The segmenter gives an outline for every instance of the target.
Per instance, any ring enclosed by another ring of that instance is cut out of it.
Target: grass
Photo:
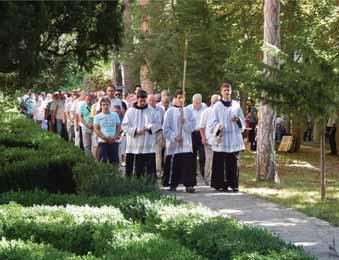
[[[335,226],[339,226],[339,157],[326,156],[326,175],[327,181],[326,200],[321,201],[320,196],[320,175],[319,164],[320,160],[319,149],[313,146],[302,146],[300,152],[296,153],[277,153],[278,172],[281,182],[280,184],[270,183],[263,181],[256,182],[255,157],[255,153],[249,152],[244,152],[241,159],[240,178],[241,189],[248,193],[283,205],[292,208],[299,210],[310,216],[313,216],[327,221]]]

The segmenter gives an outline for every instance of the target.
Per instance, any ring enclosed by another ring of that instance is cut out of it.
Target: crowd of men
[[[217,190],[238,192],[239,162],[240,151],[245,149],[242,131],[251,123],[250,127],[254,132],[257,119],[256,109],[249,109],[249,114],[245,118],[239,102],[231,99],[232,89],[231,84],[223,83],[220,87],[220,95],[216,94],[211,96],[209,108],[203,101],[200,94],[193,95],[191,104],[184,107],[185,97],[182,90],[177,90],[171,100],[167,90],[163,90],[160,94],[149,94],[139,86],[135,87],[135,92],[123,98],[120,92],[116,91],[115,86],[109,85],[106,90],[93,93],[75,90],[68,94],[60,92],[49,95],[43,93],[35,96],[30,92],[23,98],[21,107],[26,116],[33,119],[44,128],[57,133],[85,151],[88,156],[93,156],[96,160],[106,163],[125,166],[125,176],[145,176],[154,181],[158,177],[162,177],[162,184],[175,192],[179,184],[183,184],[186,188],[186,192],[194,193],[198,172],[207,184]],[[251,148],[255,149],[255,133],[251,133]]]

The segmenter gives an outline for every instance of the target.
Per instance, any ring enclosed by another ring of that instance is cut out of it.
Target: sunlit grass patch
[[[248,193],[283,205],[288,207],[297,209],[309,215],[323,219],[334,225],[339,226],[339,157],[326,157],[327,200],[321,202],[320,195],[320,189],[319,150],[314,147],[302,146],[300,153],[277,153],[277,168],[281,182],[280,184],[273,183],[265,181],[256,181],[255,157],[255,153],[249,152],[244,152],[241,157],[240,180],[241,188]]]

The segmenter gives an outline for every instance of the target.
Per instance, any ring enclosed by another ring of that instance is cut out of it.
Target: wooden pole
[[[184,61],[183,76],[183,80],[182,87],[183,93],[185,96],[186,79],[187,63],[187,59],[188,43],[188,35],[186,32],[185,39],[184,56]]]
[[[325,135],[324,128],[324,124],[322,121],[321,125],[320,142],[320,186],[321,200],[325,200],[326,196],[326,185],[325,166]]]

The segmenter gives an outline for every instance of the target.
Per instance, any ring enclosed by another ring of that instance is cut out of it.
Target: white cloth
[[[165,111],[162,107],[158,106],[155,106],[154,108],[161,124],[162,125],[164,117]]]
[[[34,116],[34,119],[37,121],[43,121],[44,119],[45,112],[45,108],[44,108],[41,103],[40,105],[36,105],[33,112]]]
[[[202,103],[200,108],[199,110],[194,108],[193,105],[193,104],[188,105],[187,108],[188,109],[191,111],[196,123],[195,122],[194,130],[199,130],[199,128],[200,118],[202,113],[207,107],[208,106],[204,103]]]
[[[77,99],[73,100],[71,105],[70,112],[71,120],[73,123],[74,125],[75,121],[77,108],[77,105],[79,101],[80,100]]]
[[[205,135],[207,142],[207,144],[212,145],[213,141],[214,138],[212,132],[211,134],[211,130],[209,127],[209,121],[212,117],[212,114],[213,110],[211,105],[210,107],[206,108],[202,113],[200,117],[199,128],[204,128],[205,130]]]
[[[171,107],[166,111],[164,119],[163,128],[163,134],[166,140],[166,155],[171,155],[181,153],[185,153],[192,152],[192,143],[191,134],[194,129],[196,123],[191,111],[186,108]],[[182,134],[183,142],[179,143],[175,141],[175,138],[179,136],[181,126],[182,128]],[[185,121],[183,125],[179,122],[182,112],[183,109],[183,114]]]
[[[161,127],[160,121],[154,108],[147,106],[144,108],[138,108],[135,104],[126,111],[122,124],[122,130],[126,133],[127,137],[126,148],[126,153],[139,154],[155,153],[156,143],[156,133]],[[151,133],[147,132],[143,135],[136,135],[136,131],[144,128],[149,126]]]
[[[161,103],[163,102],[158,102],[156,105],[156,107],[158,107],[162,108],[165,113],[167,110],[168,109],[171,107],[173,107],[173,106],[170,102],[168,107],[166,110],[166,107]]]
[[[213,151],[218,152],[225,152],[230,153],[243,150],[245,149],[243,140],[242,133],[245,127],[245,122],[243,112],[238,102],[232,99],[231,105],[227,107],[222,101],[218,101],[213,107],[212,112],[212,116],[208,126],[211,130],[214,136],[216,136],[220,125],[223,124],[222,135],[222,140],[219,144],[215,141],[213,142],[212,147]],[[235,115],[238,117],[241,123],[241,129],[236,122],[232,121],[232,119]]]
[[[66,99],[65,104],[65,110],[67,117],[67,124],[72,125],[73,123],[72,118],[70,113],[72,108],[73,101],[71,97],[70,97]]]

